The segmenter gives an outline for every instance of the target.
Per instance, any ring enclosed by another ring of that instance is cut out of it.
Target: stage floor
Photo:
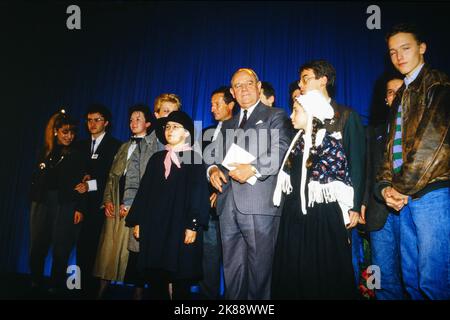
[[[28,274],[8,273],[0,273],[0,300],[84,300],[85,298],[81,297],[78,290],[67,290],[62,293],[52,293],[48,292],[48,285],[44,285],[44,288],[39,290],[32,289],[30,283],[30,277]],[[105,293],[103,300],[132,300],[134,291],[133,285],[111,284]],[[196,292],[196,287],[192,287],[192,300],[201,300],[202,298],[199,293]],[[150,300],[148,289],[147,287],[144,292],[144,300]]]

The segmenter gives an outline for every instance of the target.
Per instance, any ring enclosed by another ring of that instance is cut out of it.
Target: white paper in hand
[[[238,146],[237,144],[233,143],[230,147],[222,163],[223,166],[229,170],[232,170],[236,168],[232,166],[230,166],[230,164],[234,163],[249,164],[257,158],[251,154],[244,149]],[[246,181],[246,182],[252,185],[256,183],[257,177],[253,176]]]

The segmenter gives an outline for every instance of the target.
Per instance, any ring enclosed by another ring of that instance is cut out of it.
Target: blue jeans
[[[380,268],[381,276],[381,288],[375,290],[376,298],[379,300],[401,300],[405,299],[401,276],[400,257],[400,218],[398,214],[389,213],[385,224],[383,228],[377,231],[370,232],[370,238],[372,258],[372,264],[376,265]]]
[[[404,206],[400,213],[400,233],[401,267],[406,290],[413,300],[430,299],[450,299],[450,275],[449,271],[450,251],[450,188],[446,187],[432,191],[417,200],[408,199],[408,204]]]
[[[354,272],[355,282],[355,283],[358,288],[360,281],[360,266],[364,261],[364,253],[362,240],[360,236],[356,227],[351,229],[350,233],[351,237],[352,255],[352,263]]]

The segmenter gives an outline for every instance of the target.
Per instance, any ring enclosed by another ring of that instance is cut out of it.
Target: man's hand
[[[136,239],[139,239],[139,225],[135,225],[137,226],[134,226],[133,230],[133,234]]]
[[[78,184],[77,184],[75,188],[73,189],[75,190],[79,193],[82,194],[86,192],[88,192],[89,188],[88,187],[88,183],[86,182],[82,182]]]
[[[105,208],[105,216],[109,218],[113,218],[114,216],[114,204],[111,202],[107,202],[104,204]]]
[[[197,232],[189,229],[186,229],[185,232],[185,236],[184,243],[187,244],[191,244],[195,242]]]
[[[83,221],[84,217],[82,213],[78,211],[75,211],[74,216],[74,224],[77,224]]]
[[[388,206],[396,210],[396,211],[400,211],[403,207],[404,205],[408,203],[408,196],[402,194],[398,192],[398,191],[391,187],[387,187],[383,189],[382,189],[381,193],[386,202],[387,206]]]
[[[217,193],[215,192],[213,193],[212,193],[209,199],[210,201],[210,207],[212,208],[216,207],[217,199]]]
[[[366,207],[367,206],[363,205],[361,207],[361,213],[360,217],[358,221],[359,224],[366,224],[365,216],[366,212]]]
[[[230,166],[236,168],[229,172],[229,176],[233,179],[241,183],[245,183],[249,178],[255,175],[255,173],[252,169],[252,165],[248,164],[245,164],[231,163]]]
[[[125,218],[127,216],[129,208],[123,204],[122,205],[121,203],[120,208],[119,214],[121,218]]]
[[[85,181],[91,180],[91,176],[88,174],[87,174],[82,178],[82,182],[87,182]]]
[[[210,181],[213,187],[219,191],[220,192],[222,192],[222,184],[228,182],[225,176],[222,171],[218,168],[217,167],[213,167],[210,171]]]
[[[360,218],[360,213],[355,211],[349,210],[349,214],[350,220],[349,224],[346,225],[346,228],[349,229],[353,228],[357,225]]]

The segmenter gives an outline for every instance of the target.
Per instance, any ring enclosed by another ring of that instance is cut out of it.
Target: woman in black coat
[[[30,229],[31,233],[30,258],[30,266],[32,282],[32,287],[42,287],[45,259],[51,246],[53,246],[53,259],[51,277],[51,288],[62,288],[66,287],[65,277],[68,260],[79,231],[80,223],[83,219],[84,196],[74,191],[75,186],[84,176],[84,164],[82,156],[74,146],[74,141],[76,133],[76,123],[62,110],[51,117],[47,124],[45,132],[44,147],[35,170],[32,181],[31,194]]]
[[[140,246],[138,261],[138,267],[146,276],[155,299],[167,299],[169,295],[167,290],[169,282],[173,284],[173,299],[190,299],[190,285],[202,278],[202,252],[203,248],[202,231],[203,227],[208,225],[209,213],[209,191],[206,179],[206,170],[200,155],[192,150],[191,146],[186,142],[194,133],[192,120],[184,112],[174,111],[160,123],[164,126],[165,136],[160,141],[166,142],[165,150],[156,153],[150,158],[136,196],[126,220],[128,226],[135,226],[135,236],[139,238]]]

